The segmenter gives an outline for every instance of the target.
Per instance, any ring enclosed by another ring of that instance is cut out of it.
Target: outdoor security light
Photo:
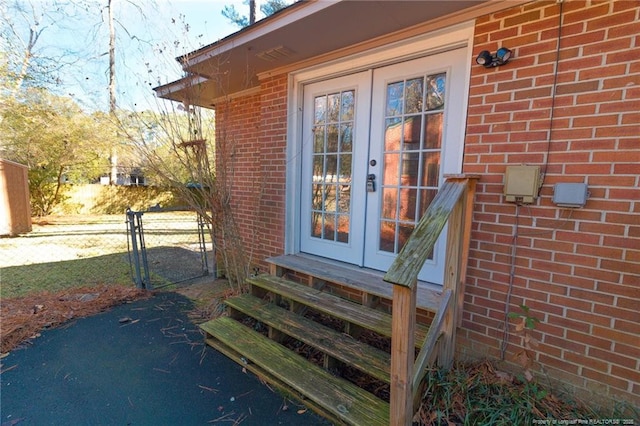
[[[479,65],[483,65],[485,68],[489,68],[494,67],[501,65],[506,64],[512,55],[512,51],[505,47],[499,48],[494,56],[489,51],[485,50],[481,51],[477,57],[476,61]]]

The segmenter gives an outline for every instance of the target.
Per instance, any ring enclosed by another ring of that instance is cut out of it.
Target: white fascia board
[[[168,84],[161,86],[157,87],[153,89],[159,97],[163,98],[167,95],[187,89],[194,86],[208,81],[208,79],[204,77],[196,75],[191,75],[186,77]]]

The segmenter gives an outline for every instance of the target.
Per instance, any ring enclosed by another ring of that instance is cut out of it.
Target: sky
[[[237,26],[229,22],[221,13],[225,5],[233,5],[243,15],[248,14],[248,7],[240,0],[113,0],[116,25],[116,74],[117,106],[124,109],[140,110],[157,107],[152,88],[181,78],[181,71],[175,58],[221,39],[239,30]],[[60,82],[56,87],[57,93],[74,98],[84,109],[108,111],[108,22],[106,8],[107,0],[74,0],[74,4],[61,11],[56,9],[64,0],[3,0],[11,4],[20,3],[28,13],[22,14],[16,9],[8,8],[8,16],[15,24],[23,41],[28,39],[28,26],[32,24],[36,15],[42,34],[35,47],[36,54],[49,58],[55,58],[54,62],[65,65],[59,68]],[[77,9],[78,4],[83,4],[85,9]]]

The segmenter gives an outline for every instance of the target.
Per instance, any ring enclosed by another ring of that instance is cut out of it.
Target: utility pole
[[[116,111],[115,61],[115,42],[116,44],[113,10],[113,4],[116,0],[108,0],[108,21],[110,38],[109,39],[109,114],[115,119]],[[118,163],[117,150],[116,146],[112,146],[111,149],[110,161],[111,165],[110,180],[110,184],[114,186],[117,182],[118,168]]]

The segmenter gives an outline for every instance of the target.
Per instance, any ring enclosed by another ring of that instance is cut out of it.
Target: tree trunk
[[[256,17],[256,1],[254,0],[250,0],[249,3],[250,10],[249,19],[249,24],[252,25],[255,23]]]

